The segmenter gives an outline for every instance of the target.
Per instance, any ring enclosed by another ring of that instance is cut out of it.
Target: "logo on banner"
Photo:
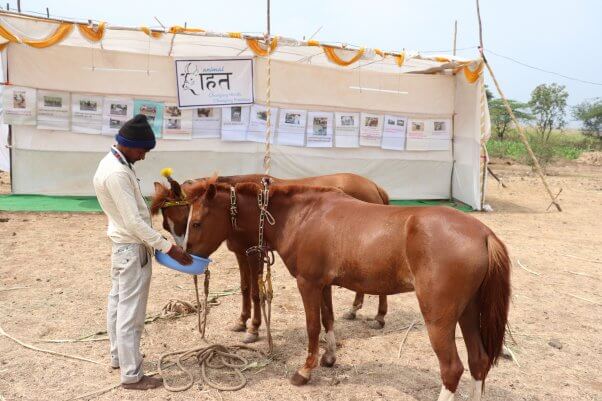
[[[183,108],[202,107],[207,106],[244,105],[253,103],[253,60],[249,58],[235,59],[176,60],[176,70],[179,107]]]

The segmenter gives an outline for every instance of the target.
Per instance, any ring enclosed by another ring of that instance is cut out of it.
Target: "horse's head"
[[[183,189],[177,181],[170,179],[170,188],[165,187],[164,185],[158,182],[154,182],[155,192],[151,204],[151,213],[154,215],[161,211],[163,218],[163,226],[166,231],[169,231],[178,245],[183,246],[189,212],[189,205]],[[185,183],[184,186],[190,185]]]
[[[231,229],[230,206],[230,186],[225,184],[217,184],[215,176],[210,179],[203,180],[196,183],[190,188],[191,208],[190,214],[188,217],[188,228],[186,246],[186,250],[191,253],[198,256],[207,257],[213,253],[229,235]]]

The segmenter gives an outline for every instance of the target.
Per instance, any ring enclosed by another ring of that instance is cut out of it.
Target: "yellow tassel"
[[[163,177],[167,178],[171,177],[173,173],[173,169],[169,167],[165,167],[167,168],[163,168],[160,173]]]

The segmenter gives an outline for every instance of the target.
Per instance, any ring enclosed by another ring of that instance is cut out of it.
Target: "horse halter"
[[[161,208],[164,208],[176,206],[181,206],[190,205],[190,201],[186,199],[182,199],[184,200],[180,200],[166,201],[162,203]]]

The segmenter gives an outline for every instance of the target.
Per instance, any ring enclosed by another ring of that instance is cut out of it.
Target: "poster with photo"
[[[37,94],[37,101],[38,105],[37,116],[37,129],[56,130],[70,130],[70,92],[64,92],[39,90]]]
[[[9,85],[3,87],[2,99],[3,113],[3,120],[4,124],[23,125],[36,125],[37,121],[36,89]]]
[[[141,114],[145,115],[154,133],[156,138],[162,138],[163,121],[164,107],[164,103],[155,101],[148,100],[134,99],[134,115]]]
[[[335,117],[334,126],[335,146],[343,148],[355,148],[359,147],[359,135],[360,115],[359,113],[341,112],[336,112]]]
[[[105,98],[103,102],[103,119],[102,134],[112,136],[118,133],[119,129],[123,126],[124,123],[133,117],[134,103],[132,99],[126,98]]]
[[[213,138],[221,138],[221,118],[222,112],[221,108],[213,108],[207,107],[205,108],[200,108],[192,109],[192,138],[204,139]]]
[[[279,114],[278,123],[278,131],[277,144],[282,145],[303,147],[305,144],[305,137],[307,118],[307,110],[286,109],[282,109]]]
[[[407,118],[402,116],[389,115],[385,115],[384,120],[384,126],[381,147],[382,149],[393,150],[404,150],[406,140]]]
[[[250,121],[246,139],[249,141],[261,143],[265,143],[266,139],[267,123],[267,107],[255,104],[251,106],[250,113]],[[273,144],[276,132],[275,131],[278,115],[278,108],[270,108],[270,118],[271,134],[270,143]]]
[[[426,129],[426,120],[420,119],[409,119],[408,123],[406,145],[406,150],[411,151],[424,151],[429,150],[429,143],[430,139],[428,133]]]
[[[229,107],[222,108],[222,114],[221,137],[222,141],[246,141],[246,133],[249,125],[250,107],[248,106],[231,106]]]
[[[176,103],[166,103],[164,106],[163,131],[163,139],[188,140],[192,138],[192,115],[195,110],[189,109],[183,110],[178,107]]]
[[[333,147],[333,113],[329,112],[308,112],[308,122],[306,130],[307,134],[307,147]]]
[[[451,149],[452,128],[452,124],[451,119],[433,119],[428,121],[427,128],[429,132],[430,137],[429,146],[429,150],[438,151],[445,151]]]
[[[383,126],[383,116],[374,114],[366,113],[361,113],[360,126],[360,138],[359,142],[360,146],[367,146],[380,147],[381,145]]]
[[[71,132],[90,134],[101,134],[102,128],[103,98],[97,95],[77,94],[73,93],[71,97]]]

